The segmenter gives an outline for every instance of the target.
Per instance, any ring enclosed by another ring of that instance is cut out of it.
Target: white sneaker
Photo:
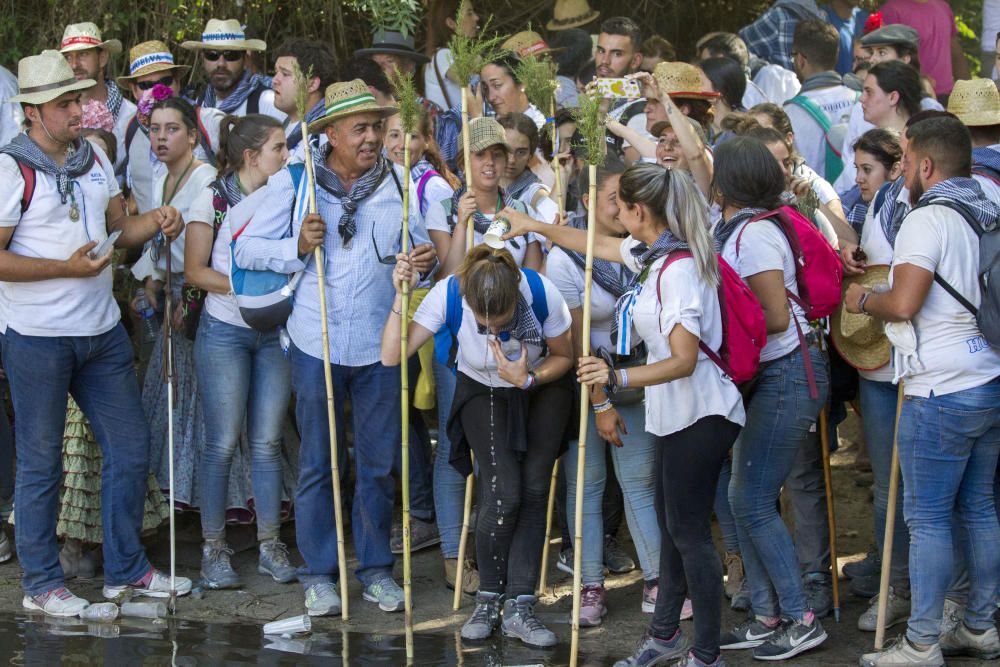
[[[888,596],[885,627],[888,628],[905,621],[910,617],[911,601],[895,594],[894,588],[890,586]],[[877,622],[879,599],[877,595],[871,599],[869,608],[859,617],[857,624],[858,629],[867,632],[875,632],[877,628]]]
[[[59,587],[46,593],[34,596],[24,595],[22,602],[23,608],[32,611],[40,611],[50,616],[61,617],[74,617],[91,605],[88,601],[73,594],[65,587]]]
[[[171,593],[170,577],[152,567],[149,572],[139,581],[132,584],[111,586],[105,585],[102,590],[103,595],[106,599],[115,600],[128,590],[132,590],[133,594],[157,598],[169,598]],[[185,577],[175,576],[174,581],[174,591],[178,597],[190,593],[192,585],[191,580]]]
[[[943,655],[950,656],[969,656],[984,660],[993,660],[1000,656],[1000,637],[995,627],[989,628],[986,632],[979,634],[973,632],[962,622],[953,630],[941,636],[939,644]]]
[[[905,636],[901,636],[884,651],[865,654],[860,658],[859,663],[861,667],[944,667],[945,665],[939,645],[935,644],[926,651],[919,650],[913,646]]]

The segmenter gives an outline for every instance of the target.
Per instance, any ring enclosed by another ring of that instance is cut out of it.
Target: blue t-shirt
[[[822,5],[820,8],[827,21],[837,29],[840,37],[840,50],[835,70],[842,75],[853,71],[853,40],[861,38],[865,24],[869,16],[869,12],[858,7],[854,8],[849,18],[843,20],[829,5]]]

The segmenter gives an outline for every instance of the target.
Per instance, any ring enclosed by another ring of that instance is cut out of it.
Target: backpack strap
[[[446,84],[439,67],[438,62],[438,52],[435,52],[430,60],[438,83],[448,107],[450,110],[454,106],[450,98]]]
[[[26,213],[32,201],[36,182],[36,170],[29,165],[19,160],[15,160],[24,181],[24,187],[21,199],[20,209],[22,217]]]
[[[202,107],[198,105],[195,109],[197,122],[199,131],[199,141],[207,156],[209,163],[213,166],[217,165],[215,152],[212,146],[209,134],[203,122],[202,115]]]
[[[669,254],[667,258],[663,263],[658,273],[656,282],[657,296],[658,303],[662,304],[661,289],[661,280],[664,273],[671,264],[678,260],[686,258],[693,257],[692,253],[688,250],[678,250]],[[733,374],[727,368],[726,364],[716,351],[713,350],[699,337],[699,349],[705,353],[723,372],[730,376]],[[723,289],[720,276],[720,283],[718,289],[718,295],[720,303],[720,311],[723,306]],[[721,320],[725,329],[725,317],[723,316]],[[723,332],[723,342],[725,339],[725,330]]]
[[[454,339],[457,339],[458,334],[462,321],[462,298],[460,291],[459,280],[453,275],[448,278],[446,305],[446,319],[445,324]]]
[[[527,280],[532,299],[531,309],[541,325],[543,326],[548,317],[548,312],[547,299],[544,285],[538,273],[532,269],[522,268],[522,272]]]
[[[261,87],[256,87],[248,96],[246,102],[246,114],[258,114],[260,106],[260,99],[265,89]]]
[[[967,211],[949,201],[942,199],[937,199],[926,202],[914,208],[913,210],[931,205],[937,205],[945,207],[957,213],[967,222],[979,239],[986,233],[979,222],[970,216]],[[936,271],[934,273],[934,281],[953,297],[957,301],[976,318],[978,318],[978,309],[953,286],[949,283]]]
[[[424,195],[427,183],[435,176],[441,176],[438,172],[433,169],[428,169],[419,178],[416,188],[418,201],[422,214],[424,214],[426,210]]]
[[[789,99],[785,104],[793,104],[805,110],[810,116],[821,128],[824,134],[825,157],[824,162],[824,178],[831,182],[836,181],[843,169],[842,147],[833,146],[828,135],[833,125],[829,118],[819,105],[805,95],[801,94]]]
[[[137,115],[133,115],[127,125],[125,135],[124,144],[126,155],[134,138],[139,129],[139,124]]]

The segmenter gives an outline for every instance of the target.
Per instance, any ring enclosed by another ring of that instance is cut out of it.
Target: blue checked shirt
[[[402,204],[399,190],[390,173],[372,194],[359,205],[355,215],[357,229],[349,248],[344,248],[336,227],[343,210],[338,198],[317,186],[317,210],[328,226],[324,241],[326,293],[331,364],[356,367],[375,364],[380,358],[381,335],[395,295],[392,279],[393,264],[379,263],[379,255],[387,260],[400,251]],[[293,309],[287,324],[288,335],[299,350],[322,360],[321,329],[317,275],[313,255],[299,256],[297,249],[300,221],[293,221],[291,237],[287,237],[295,194],[289,171],[285,169],[271,177],[266,186],[243,202],[255,207],[252,222],[238,238],[234,248],[234,258],[241,267],[285,273],[304,272],[295,292]],[[411,185],[409,225],[411,244],[431,243]],[[400,185],[405,181],[400,167],[394,166]],[[238,207],[230,214],[239,219]]]
[[[778,0],[754,22],[740,30],[739,35],[745,42],[750,53],[769,62],[795,72],[791,56],[793,39],[796,26],[801,20],[821,18],[815,0]]]

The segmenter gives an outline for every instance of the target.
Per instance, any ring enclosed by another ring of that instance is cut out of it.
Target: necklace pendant
[[[70,221],[76,222],[80,220],[80,213],[79,208],[74,201],[70,206],[69,215]]]

